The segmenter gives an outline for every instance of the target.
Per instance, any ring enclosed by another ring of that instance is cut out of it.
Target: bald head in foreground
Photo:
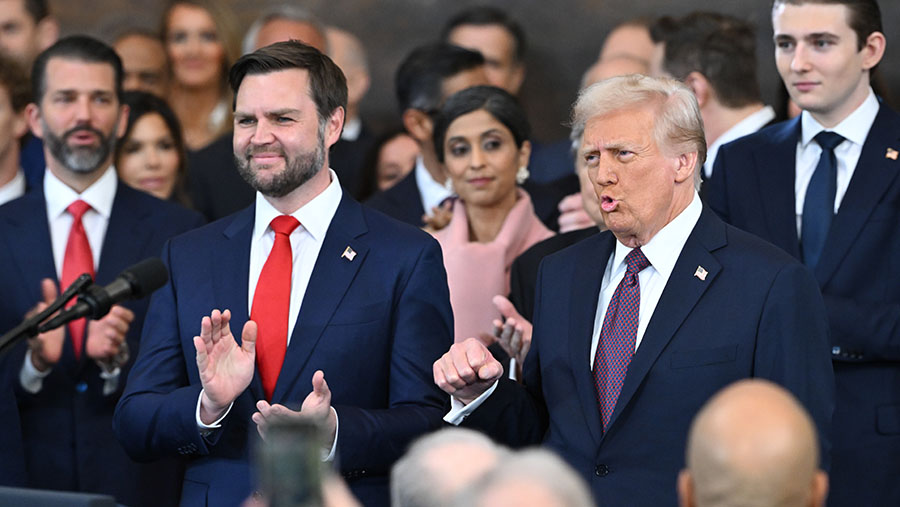
[[[735,383],[716,394],[698,413],[690,429],[686,453],[687,467],[681,473],[678,480],[679,503],[683,507],[708,507],[717,506],[744,507],[811,507],[824,505],[828,487],[828,475],[820,469],[816,431],[810,416],[791,394],[781,387],[765,380],[743,380]]]

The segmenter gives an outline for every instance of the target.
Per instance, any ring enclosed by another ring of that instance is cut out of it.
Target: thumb
[[[498,378],[503,374],[503,367],[497,360],[492,360],[487,362],[478,369],[478,375],[481,380],[486,381],[496,380]]]
[[[323,397],[330,396],[330,390],[325,379],[323,370],[317,370],[314,374],[312,380],[313,391],[317,396]]]
[[[56,284],[51,278],[46,278],[41,281],[41,290],[43,301],[49,305],[57,298],[58,292]]]
[[[491,300],[500,313],[506,318],[513,318],[517,320],[523,320],[522,316],[517,311],[512,303],[505,296],[497,295]]]
[[[258,331],[258,326],[254,321],[248,320],[245,324],[242,330],[242,343],[241,347],[244,352],[255,355],[255,350]]]

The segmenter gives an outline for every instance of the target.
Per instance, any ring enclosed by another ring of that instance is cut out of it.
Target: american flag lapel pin
[[[341,258],[346,259],[352,262],[356,256],[358,254],[349,246],[347,246],[343,252],[341,256]]]
[[[708,272],[705,268],[701,267],[703,266],[698,266],[694,274],[695,277],[704,282],[707,276]]]
[[[888,148],[885,157],[894,161],[898,160],[898,155],[900,155],[900,152],[892,148]]]

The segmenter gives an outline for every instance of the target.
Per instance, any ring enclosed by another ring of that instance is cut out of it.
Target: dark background
[[[758,34],[759,75],[765,99],[770,103],[776,102],[781,84],[775,69],[771,37],[770,0],[717,0],[713,1],[683,0],[518,0],[500,1],[432,0],[308,0],[300,3],[327,24],[332,24],[355,33],[368,47],[373,86],[361,105],[363,116],[379,126],[396,119],[396,103],[393,96],[393,73],[398,64],[413,47],[437,38],[444,22],[463,8],[474,5],[493,5],[507,10],[523,27],[528,38],[527,75],[521,96],[538,139],[548,140],[566,137],[565,122],[582,74],[596,58],[605,35],[618,23],[635,17],[684,14],[692,10],[710,9],[736,16],[754,23]],[[55,0],[50,3],[61,24],[63,34],[89,33],[108,40],[125,27],[157,28],[165,2],[142,0]],[[900,1],[880,0],[889,49],[879,69],[893,93],[900,80],[898,52],[891,46],[898,34],[894,22],[900,19]],[[244,29],[251,24],[257,14],[275,1],[222,0],[223,4],[233,6]]]

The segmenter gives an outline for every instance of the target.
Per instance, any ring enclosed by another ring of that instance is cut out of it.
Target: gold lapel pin
[[[704,282],[707,276],[708,272],[705,268],[701,267],[703,266],[698,266],[694,274],[695,277]]]
[[[352,262],[356,256],[358,254],[349,246],[347,246],[343,252],[341,256],[341,258],[346,259]]]
[[[885,157],[892,160],[898,160],[898,155],[900,155],[900,152],[892,148],[888,148]]]

